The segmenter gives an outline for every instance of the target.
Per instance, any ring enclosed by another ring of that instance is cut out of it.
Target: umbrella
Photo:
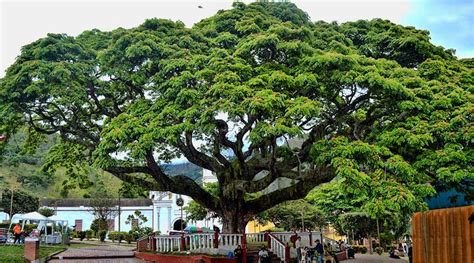
[[[195,226],[187,226],[183,231],[190,233],[196,233],[198,232],[198,228]]]
[[[212,229],[204,227],[201,228],[202,233],[213,233],[214,231]]]
[[[187,226],[184,230],[185,232],[190,233],[213,233],[214,231],[208,228],[204,227],[191,226]]]

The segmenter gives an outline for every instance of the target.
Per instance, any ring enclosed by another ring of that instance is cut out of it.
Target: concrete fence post
[[[286,245],[285,248],[285,263],[289,263],[290,261],[290,246]]]
[[[242,263],[247,263],[247,241],[246,237],[245,228],[244,229],[244,233],[242,235]]]
[[[180,240],[180,251],[185,251],[186,249],[186,242],[184,234],[182,234]]]
[[[265,232],[264,237],[264,241],[268,242],[267,243],[268,250],[269,249],[271,249],[271,242],[270,237],[268,232]]]
[[[24,254],[24,258],[30,262],[35,261],[39,259],[39,248],[40,250],[39,243],[40,245],[39,239],[35,238],[27,238],[25,239]]]
[[[214,232],[213,246],[214,248],[218,248],[219,244],[219,232],[217,231]]]

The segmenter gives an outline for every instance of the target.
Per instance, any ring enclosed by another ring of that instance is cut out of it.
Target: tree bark
[[[244,233],[247,224],[252,216],[250,212],[246,208],[244,199],[241,193],[233,193],[240,196],[225,196],[220,198],[221,202],[221,210],[219,215],[222,219],[223,226],[222,233]]]
[[[250,220],[250,219],[249,215],[242,211],[226,211],[221,215],[223,226],[222,233],[245,233],[245,229],[247,224]]]

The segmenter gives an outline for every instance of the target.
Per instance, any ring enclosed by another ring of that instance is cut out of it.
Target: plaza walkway
[[[56,255],[48,262],[57,263],[85,263],[89,262],[94,263],[143,263],[147,262],[139,259],[134,258],[134,252],[132,251],[133,247],[126,246],[108,245],[103,245],[101,246],[95,246],[80,248],[70,248],[65,251],[60,253]]]
[[[356,254],[356,259],[351,259],[343,261],[341,262],[348,263],[398,263],[407,263],[409,259],[393,259],[388,257],[388,255],[384,255],[380,256],[379,255],[361,254]]]
[[[63,259],[65,260],[54,259],[47,262],[62,263],[110,263],[144,263],[147,261],[143,261],[139,259],[133,258],[123,258],[119,259],[109,258],[105,258],[101,259]]]

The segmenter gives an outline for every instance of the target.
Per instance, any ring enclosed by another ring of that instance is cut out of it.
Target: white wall
[[[91,224],[95,218],[93,214],[91,209],[86,207],[56,207],[56,213],[61,219],[68,220],[68,226],[72,227],[75,223],[75,219],[76,220],[82,219],[82,231],[90,229]],[[131,230],[131,224],[126,224],[127,217],[132,214],[137,210],[141,211],[142,213],[148,220],[143,226],[152,227],[153,222],[152,213],[152,207],[121,207],[120,222],[121,222],[120,229],[122,231],[127,231]],[[114,230],[118,232],[118,216],[116,216],[114,220],[115,220]]]
[[[94,215],[90,212],[85,210],[65,210],[69,208],[66,208],[63,210],[60,208],[58,208],[56,213],[58,217],[64,220],[68,220],[68,226],[71,227],[75,225],[75,220],[78,219],[76,220],[82,219],[82,230],[84,231],[90,229],[91,224],[94,219]]]

